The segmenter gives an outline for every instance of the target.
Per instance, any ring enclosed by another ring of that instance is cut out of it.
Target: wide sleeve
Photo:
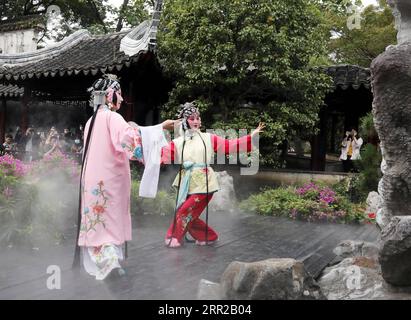
[[[250,135],[244,136],[240,138],[234,139],[224,139],[217,135],[212,134],[211,137],[212,144],[214,151],[218,153],[223,152],[227,155],[231,153],[247,152],[251,152],[252,148],[251,137]]]
[[[356,143],[357,148],[360,148],[361,147],[363,143],[363,139],[362,138],[358,138],[360,139],[357,139],[355,143]]]
[[[124,120],[122,116],[118,114],[113,112],[110,116],[110,134],[112,142],[114,147],[117,152],[125,152],[130,160],[138,161],[142,163],[144,162],[143,159],[142,140],[140,131],[138,127],[134,127],[129,124]]]
[[[162,165],[169,164],[173,164],[175,160],[175,156],[176,152],[175,145],[173,141],[170,141],[167,146],[163,147],[161,151],[161,163]]]

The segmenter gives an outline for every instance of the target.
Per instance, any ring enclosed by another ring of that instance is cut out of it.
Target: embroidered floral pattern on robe
[[[134,131],[135,135],[132,135],[132,139],[128,139],[124,141],[121,142],[121,145],[125,152],[127,153],[130,160],[136,160],[142,162],[143,162],[143,158],[142,143],[141,134],[140,130],[136,129],[137,128],[132,128],[133,132]]]
[[[97,198],[95,202],[88,206],[84,210],[85,218],[82,222],[80,232],[84,232],[89,233],[91,230],[96,231],[95,227],[101,224],[105,229],[105,222],[102,216],[107,208],[107,204],[108,198],[105,192],[107,191],[103,188],[105,183],[101,180],[96,187],[90,192]],[[89,211],[91,206],[91,212]]]

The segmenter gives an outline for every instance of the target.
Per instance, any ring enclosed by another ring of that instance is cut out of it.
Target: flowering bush
[[[64,154],[58,151],[46,156],[45,156],[40,160],[27,165],[27,174],[32,178],[42,178],[45,176],[49,176],[55,173],[62,173],[66,177],[74,182],[74,181],[78,181],[80,174],[80,168],[77,162]]]
[[[328,205],[335,202],[336,200],[336,192],[331,189],[332,188],[326,187],[320,187],[312,182],[302,187],[297,189],[296,192],[298,195],[305,199],[310,199],[319,201],[324,203]]]
[[[71,232],[75,223],[76,211],[76,204],[78,200],[78,189],[79,167],[75,162],[61,153],[55,153],[40,160],[29,164],[25,164],[9,155],[0,158],[0,244],[19,243],[39,243],[62,240],[67,232]]]
[[[16,186],[22,178],[27,172],[27,169],[23,162],[17,159],[10,155],[5,155],[0,157],[0,193],[4,199],[10,199],[14,195]]]
[[[295,219],[310,221],[347,223],[354,222],[369,222],[370,218],[365,215],[363,204],[356,204],[352,203],[344,196],[339,194],[332,188],[328,186],[323,186],[312,182],[299,188],[291,187],[282,187],[275,189],[268,189],[258,194],[254,194],[240,204],[240,208],[249,211],[254,211],[260,214],[268,215],[285,216]]]
[[[19,160],[14,158],[13,156],[7,154],[5,155],[0,157],[0,175],[3,176],[7,176],[22,177],[26,172],[26,168],[22,161]]]

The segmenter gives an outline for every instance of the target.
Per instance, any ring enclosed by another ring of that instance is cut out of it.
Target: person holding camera
[[[37,160],[38,156],[38,149],[40,141],[40,139],[35,133],[35,129],[31,126],[30,125],[26,131],[26,134],[22,137],[21,142],[25,152],[24,161],[30,162],[34,160]]]
[[[62,152],[62,147],[60,143],[60,138],[59,134],[54,134],[56,135],[52,135],[49,140],[49,144],[46,146],[49,148],[47,152],[45,152],[44,157],[46,157],[56,152]]]
[[[8,154],[13,154],[16,150],[16,143],[13,142],[13,136],[10,134],[6,134],[5,139],[5,141],[2,146],[3,147],[2,149],[3,153]]]
[[[359,137],[356,130],[352,129],[351,131],[346,131],[345,135],[341,144],[342,148],[340,158],[342,161],[344,172],[350,172],[355,171],[355,167],[353,161],[361,159],[360,152],[361,147],[363,143],[363,138]]]

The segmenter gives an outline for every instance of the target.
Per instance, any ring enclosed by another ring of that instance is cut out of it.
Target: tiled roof
[[[366,89],[370,89],[371,85],[371,74],[370,69],[354,65],[338,65],[334,66],[330,66],[321,68],[329,75],[334,79],[335,88],[339,87],[345,90],[351,87],[351,88],[358,89],[363,85]]]
[[[139,59],[140,53],[155,49],[156,43],[156,36],[158,21],[161,10],[162,0],[157,1],[155,10],[151,19],[144,22],[132,30],[100,36],[92,36],[87,30],[79,30],[62,41],[49,48],[38,50],[34,52],[8,55],[6,54],[0,54],[0,80],[12,82],[35,78],[63,76],[83,73],[84,75],[110,72],[114,70],[120,71],[124,66],[128,67]]]
[[[23,96],[24,90],[23,88],[19,88],[18,86],[14,85],[0,85],[0,97],[5,97],[18,98]]]
[[[43,29],[45,26],[45,20],[44,16],[38,15],[27,15],[14,19],[8,20],[4,20],[0,21],[0,32],[3,32],[19,30],[35,28],[39,28]]]
[[[0,79],[15,80],[37,77],[35,78],[61,76],[75,74],[82,72],[86,75],[91,72],[94,76],[98,72],[112,71],[115,67],[118,71],[125,65],[129,65],[132,61],[139,57],[129,57],[119,50],[121,39],[127,34],[124,32],[107,35],[91,37],[88,33],[84,33],[81,39],[77,41],[74,45],[69,45],[63,48],[38,57],[37,59],[32,59],[26,62],[16,63],[7,63],[0,66]]]

